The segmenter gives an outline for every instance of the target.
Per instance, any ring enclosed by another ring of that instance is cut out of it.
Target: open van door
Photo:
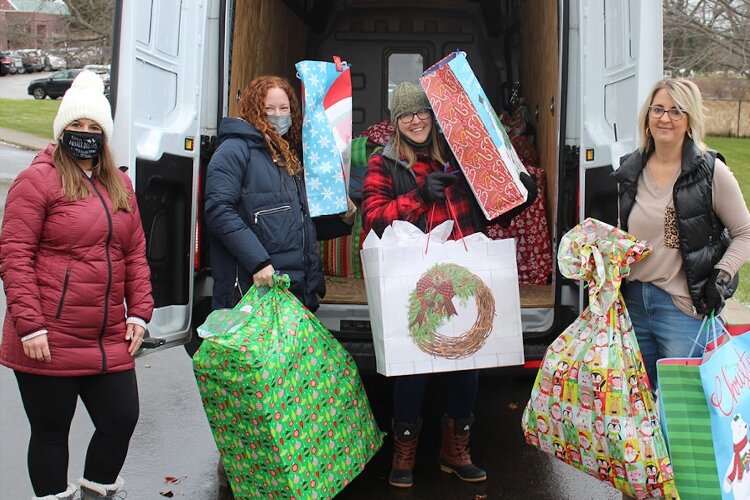
[[[580,95],[575,97],[580,111],[579,133],[580,141],[579,174],[579,190],[580,196],[579,220],[591,217],[616,225],[617,219],[616,185],[609,174],[619,166],[619,158],[637,147],[637,115],[652,86],[662,77],[662,1],[604,0],[581,0],[578,12],[571,12],[571,23],[578,22],[578,35]]]
[[[147,257],[151,270],[155,311],[148,328],[153,346],[164,341],[166,346],[183,343],[189,338],[194,269],[193,265],[198,192],[199,153],[204,44],[207,21],[207,2],[186,2],[178,0],[117,0],[111,93],[114,115],[113,151],[117,163],[126,167],[135,187],[147,242]]]

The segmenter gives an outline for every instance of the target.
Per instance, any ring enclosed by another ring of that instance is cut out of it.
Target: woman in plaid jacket
[[[405,220],[426,231],[449,219],[455,222],[451,237],[455,239],[483,230],[486,222],[468,186],[436,125],[428,99],[420,85],[404,82],[394,90],[390,116],[397,133],[382,149],[371,156],[364,181],[362,210],[364,235],[372,229],[379,235],[395,220]],[[472,463],[469,450],[469,439],[478,384],[478,369],[440,374],[448,402],[442,421],[442,441],[440,455],[441,471],[455,474],[464,481],[477,482],[486,480],[486,472]],[[429,374],[394,377],[394,411],[393,424],[394,450],[389,483],[397,488],[412,487],[417,445],[421,427],[421,408]],[[508,222],[536,198],[536,188],[530,176],[522,173],[522,181],[529,191],[528,202],[501,217]]]

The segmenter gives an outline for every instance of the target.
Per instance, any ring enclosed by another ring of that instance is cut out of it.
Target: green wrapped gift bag
[[[661,416],[665,424],[676,485],[682,500],[721,500],[721,484],[717,469],[711,427],[710,414],[702,384],[700,372],[700,364],[703,358],[666,358],[657,361],[657,368],[660,398]]]
[[[267,293],[261,295],[256,287],[252,287],[232,311],[222,310],[212,313],[200,330],[206,339],[194,356],[194,370],[206,414],[219,450],[235,498],[321,499],[334,497],[362,470],[382,444],[383,434],[377,427],[353,359],[317,319],[288,290],[288,276],[280,276]]]

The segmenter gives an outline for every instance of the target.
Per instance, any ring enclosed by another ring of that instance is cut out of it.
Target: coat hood
[[[50,142],[46,147],[37,153],[36,157],[32,160],[31,165],[36,165],[40,164],[45,165],[51,165],[54,169],[54,152],[56,148],[56,144]]]
[[[246,140],[251,148],[266,148],[267,146],[260,133],[253,125],[240,118],[224,118],[220,124],[218,134],[217,147],[223,142],[229,139],[238,138]]]
[[[407,170],[410,170],[407,164],[400,156],[396,149],[395,140],[395,136],[390,139],[382,149],[380,153],[382,156],[392,161],[397,165]]]

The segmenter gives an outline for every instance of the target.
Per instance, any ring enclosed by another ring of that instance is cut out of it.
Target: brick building
[[[66,5],[60,0],[0,0],[0,50],[27,48],[49,49],[55,46],[57,41],[64,39],[68,24],[69,11]]]

